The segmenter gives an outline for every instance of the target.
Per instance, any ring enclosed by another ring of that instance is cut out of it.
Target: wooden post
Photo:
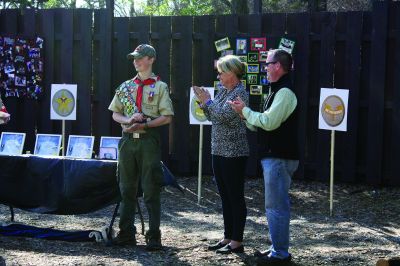
[[[331,142],[330,161],[330,214],[331,218],[333,214],[333,197],[334,179],[334,159],[335,141],[335,132],[333,129],[331,132]]]
[[[201,201],[201,197],[202,179],[202,166],[203,142],[203,124],[200,125],[199,142],[199,155],[198,174],[198,203],[199,205]]]

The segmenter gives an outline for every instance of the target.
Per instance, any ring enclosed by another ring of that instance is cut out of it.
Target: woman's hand
[[[210,99],[211,99],[211,96],[207,89],[202,88],[204,87],[193,86],[193,89],[196,96],[203,105]]]

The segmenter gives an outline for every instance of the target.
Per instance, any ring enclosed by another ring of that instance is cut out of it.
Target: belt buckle
[[[133,138],[135,139],[139,139],[140,137],[140,133],[132,133]]]

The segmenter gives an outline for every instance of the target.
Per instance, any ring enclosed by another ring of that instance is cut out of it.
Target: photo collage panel
[[[215,44],[217,48],[218,55],[221,57],[230,54],[234,54],[238,56],[241,61],[247,64],[246,71],[246,75],[243,77],[242,82],[250,93],[250,95],[262,95],[263,87],[269,85],[267,78],[266,68],[267,46],[267,38],[252,38],[237,38],[233,41],[226,38],[216,41]],[[217,91],[220,88],[219,81],[215,81],[214,86]],[[216,70],[216,59],[213,66]]]
[[[13,37],[5,36],[0,36],[0,93],[6,97],[15,97],[35,99],[39,99],[43,93],[43,78],[44,70],[43,47],[44,40],[40,37],[32,38]]]

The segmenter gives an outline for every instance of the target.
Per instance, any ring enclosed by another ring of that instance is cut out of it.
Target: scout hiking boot
[[[160,231],[156,232],[147,231],[145,236],[146,242],[146,250],[150,251],[154,251],[159,250],[162,248],[161,239],[161,233]]]
[[[113,244],[119,246],[136,246],[136,239],[134,235],[128,234],[123,234],[119,233],[112,241]]]

